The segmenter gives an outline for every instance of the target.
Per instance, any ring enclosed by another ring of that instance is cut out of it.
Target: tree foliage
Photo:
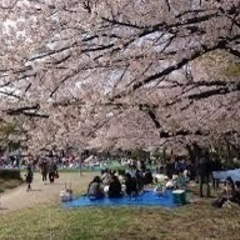
[[[0,125],[0,147],[1,151],[3,151],[7,149],[10,150],[15,150],[19,148],[21,144],[20,143],[21,141],[25,141],[25,135],[23,130],[19,124],[20,123],[14,122],[1,122]]]

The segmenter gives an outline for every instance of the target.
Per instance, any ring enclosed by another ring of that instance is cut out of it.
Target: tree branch
[[[236,50],[237,49],[233,49],[230,47],[226,47],[227,51],[228,49],[230,53],[235,56],[240,58],[240,51]]]
[[[40,110],[40,106],[41,105],[37,104],[32,106],[27,106],[14,109],[10,109],[4,110],[2,111],[7,113],[6,114],[13,116],[22,115],[24,115],[28,117],[46,118],[49,118],[49,115],[36,113]]]
[[[161,128],[161,125],[157,118],[154,107],[151,106],[147,104],[139,104],[138,106],[140,111],[142,111],[146,113],[148,115],[155,125],[155,126],[157,129]]]

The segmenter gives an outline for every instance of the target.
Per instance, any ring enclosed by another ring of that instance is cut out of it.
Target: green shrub
[[[142,160],[144,161],[149,159],[150,157],[150,152],[144,151],[143,149],[139,148],[135,149],[133,152],[132,150],[131,157],[132,158],[135,160]]]
[[[20,170],[6,169],[0,169],[0,179],[9,180],[22,180]]]

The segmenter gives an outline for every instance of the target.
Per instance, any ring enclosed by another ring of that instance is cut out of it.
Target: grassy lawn
[[[190,239],[210,239],[239,240],[240,232],[239,226],[240,226],[239,210],[229,209],[214,209],[206,202],[186,206],[173,210],[168,210],[161,208],[87,208],[71,210],[67,209],[62,209],[56,206],[41,206],[34,208],[1,216],[0,229],[0,240],[11,239],[17,239],[21,240],[26,239],[53,239],[60,240],[65,239],[69,240],[100,239],[153,239],[181,240]]]
[[[107,207],[99,208],[92,207],[77,209],[64,209],[57,205],[43,205],[32,208],[0,215],[0,240],[10,240],[12,239],[25,240],[29,239],[34,240],[52,239],[50,240],[83,240],[87,239],[106,240],[126,240],[134,239],[139,240],[143,239],[152,240],[156,239],[173,240],[208,240],[212,239],[221,240],[240,240],[240,210],[233,208],[214,209],[211,205],[212,199],[187,205],[176,209],[170,209],[147,207],[127,207],[111,208]],[[87,186],[83,186],[82,190]]]

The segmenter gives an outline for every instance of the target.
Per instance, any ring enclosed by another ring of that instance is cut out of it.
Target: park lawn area
[[[35,207],[35,208],[8,213],[1,216],[0,227],[0,240],[6,240],[17,239],[21,240],[32,239],[41,240],[45,239],[68,240],[102,239],[106,240],[121,239],[149,239],[184,240],[188,239],[193,240],[208,240],[212,239],[233,240],[239,240],[240,232],[240,227],[239,209],[228,208],[218,209],[211,208],[210,202],[204,201],[201,202],[189,205],[176,209],[170,209],[146,207],[138,208],[140,207],[98,208],[63,209],[58,206],[52,206],[48,205]]]
[[[159,207],[104,207],[100,208],[94,207],[71,209],[62,208],[57,204],[51,204],[39,205],[35,207],[3,214],[0,217],[0,240],[11,240],[15,239],[22,240],[42,240],[46,239],[57,240],[118,240],[153,240],[157,239],[166,240],[209,240],[213,239],[220,240],[239,240],[240,232],[240,220],[239,216],[240,212],[239,208],[232,208],[214,209],[211,205],[212,199],[205,200],[174,209],[166,209]],[[84,192],[89,182],[96,173],[86,173],[80,182],[83,183],[79,185],[79,176],[73,173],[72,177],[74,192],[79,194]],[[65,175],[59,176],[68,180],[69,174]]]

